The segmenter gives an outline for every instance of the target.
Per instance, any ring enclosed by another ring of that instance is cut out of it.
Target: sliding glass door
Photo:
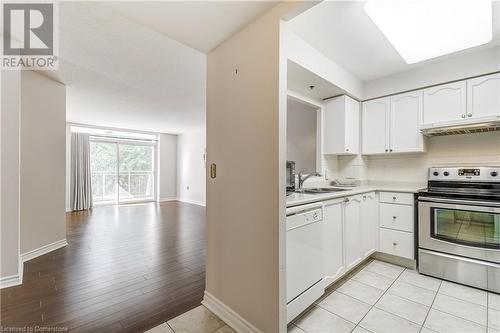
[[[90,144],[91,168],[91,178],[93,202],[106,204],[107,203],[118,203],[118,173],[118,146],[116,143],[91,141]]]
[[[155,146],[149,143],[112,141],[97,139],[92,139],[90,148],[91,160],[92,189],[94,203],[113,204],[128,202],[149,201],[154,200],[155,194],[154,183],[155,185]]]
[[[153,146],[146,145],[118,144],[119,154],[119,200],[124,201],[149,200],[154,198],[154,148]]]

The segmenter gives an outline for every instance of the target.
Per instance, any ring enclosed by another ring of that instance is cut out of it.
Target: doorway
[[[154,143],[131,140],[111,139],[96,137],[91,137],[90,142],[90,149],[92,184],[92,190],[93,202],[97,204],[116,204],[151,201],[155,200],[155,147]]]

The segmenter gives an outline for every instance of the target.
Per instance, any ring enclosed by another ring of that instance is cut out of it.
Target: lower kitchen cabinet
[[[363,248],[362,251],[362,256],[367,257],[374,252],[378,250],[378,220],[377,218],[378,214],[376,192],[371,192],[362,195],[361,209],[361,243]]]
[[[380,252],[410,259],[414,259],[414,234],[410,232],[401,231],[383,228],[380,228]]]
[[[363,258],[362,236],[361,211],[361,207],[362,199],[361,195],[351,196],[352,197],[345,198],[344,215],[344,225],[345,255],[344,254],[345,262],[345,266],[348,271],[359,263]]]
[[[344,198],[341,198],[325,202],[323,210],[323,229],[324,261],[325,279],[327,284],[331,283],[345,271],[344,267],[343,232],[343,208]]]
[[[379,221],[380,221],[379,240],[379,251],[385,253],[414,260],[414,228],[415,230],[414,203],[413,194],[409,193],[380,192]]]
[[[342,276],[376,251],[414,260],[414,213],[413,194],[396,192],[378,192],[374,191],[331,200],[323,203],[323,232],[325,285],[329,285]]]
[[[371,254],[378,249],[378,204],[375,191],[369,193],[342,198],[325,202],[323,210],[324,232],[324,252],[325,278],[328,284],[332,282],[340,276],[346,271],[351,269]]]

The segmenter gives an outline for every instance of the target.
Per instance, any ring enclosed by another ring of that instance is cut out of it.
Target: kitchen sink
[[[305,189],[298,190],[296,191],[300,193],[319,194],[326,193],[339,192],[348,190],[349,189],[339,188],[303,188]]]

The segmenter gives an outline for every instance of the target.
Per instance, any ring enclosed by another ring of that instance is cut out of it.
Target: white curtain
[[[90,157],[90,147],[89,134],[83,133],[72,133],[71,136],[71,208],[75,211],[88,209],[92,208],[92,193],[91,180]]]

